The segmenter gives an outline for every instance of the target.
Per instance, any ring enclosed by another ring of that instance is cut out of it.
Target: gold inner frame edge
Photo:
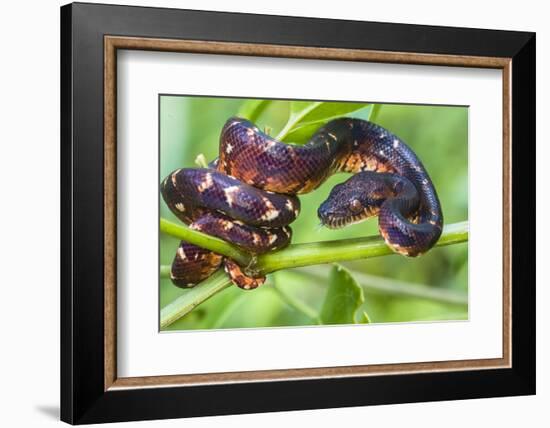
[[[511,367],[511,208],[511,114],[511,89],[512,75],[511,58],[433,54],[279,45],[168,39],[110,36],[104,36],[104,390],[206,385],[226,383],[240,383],[270,381],[285,381],[320,378],[361,377],[365,376],[505,368]],[[271,57],[407,64],[486,68],[502,69],[503,87],[503,277],[503,350],[501,358],[411,363],[404,363],[254,371],[118,378],[116,363],[116,140],[116,55],[118,49]]]

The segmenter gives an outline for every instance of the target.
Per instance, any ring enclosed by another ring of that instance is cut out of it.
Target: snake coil
[[[253,254],[260,254],[285,247],[291,240],[291,230],[288,226],[299,214],[300,202],[296,195],[309,192],[315,189],[334,173],[346,172],[355,174],[345,182],[334,187],[326,201],[318,208],[318,215],[322,224],[330,228],[344,227],[372,216],[378,216],[379,230],[386,243],[393,251],[406,256],[415,257],[428,251],[439,239],[443,224],[443,217],[437,193],[427,172],[415,153],[398,137],[379,125],[361,119],[345,118],[332,120],[322,127],[303,145],[284,144],[265,134],[249,121],[239,118],[229,118],[221,132],[218,159],[207,168],[185,168],[174,171],[163,180],[161,187],[163,199],[174,214],[191,228],[225,240]],[[191,287],[208,277],[223,264],[234,283],[245,290],[255,288],[265,281],[265,277],[255,278],[247,276],[235,262],[203,248],[181,241],[171,267],[171,281],[179,287]]]

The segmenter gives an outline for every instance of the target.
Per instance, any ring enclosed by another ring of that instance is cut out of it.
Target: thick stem
[[[176,225],[161,218],[161,231],[229,257],[233,259],[243,266],[247,266],[247,272],[262,275],[281,269],[375,257],[393,254],[381,237],[377,236],[343,240],[291,245],[280,251],[262,255],[255,259],[228,243],[193,230]],[[229,286],[231,282],[224,272],[220,270],[161,310],[161,328],[165,327],[186,314],[213,295]],[[468,241],[468,221],[447,225],[436,245],[441,247]],[[167,268],[161,267],[161,274],[166,272]]]
[[[369,237],[291,245],[285,249],[277,252],[268,253],[258,257],[253,267],[255,273],[262,275],[281,269],[328,263],[353,260],[376,257],[385,255],[394,254],[379,235]],[[461,222],[446,226],[436,246],[443,246],[468,241],[468,222]]]
[[[231,281],[222,268],[207,279],[196,286],[161,309],[160,320],[160,326],[161,330],[179,319],[191,311],[196,307],[214,295],[231,285]]]
[[[161,217],[160,222],[160,231],[166,234],[173,236],[190,243],[228,257],[234,260],[239,264],[245,266],[249,264],[252,259],[252,257],[244,251],[229,243],[220,239],[189,228],[184,226],[173,223]]]

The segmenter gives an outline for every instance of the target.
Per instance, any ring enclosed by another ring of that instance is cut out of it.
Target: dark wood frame
[[[62,287],[61,300],[61,419],[71,424],[240,413],[531,394],[535,392],[535,70],[535,35],[530,33],[241,14],[72,3],[61,8],[61,214]],[[502,359],[323,368],[140,378],[116,378],[116,363],[116,55],[116,49],[164,50],[182,52],[442,65],[499,68],[503,73],[504,216],[503,353]]]

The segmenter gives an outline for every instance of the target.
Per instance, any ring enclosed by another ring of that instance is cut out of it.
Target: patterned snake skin
[[[326,201],[317,210],[322,224],[330,228],[344,227],[372,216],[378,216],[379,230],[386,243],[393,251],[406,256],[414,257],[426,252],[435,244],[441,235],[443,218],[437,193],[423,165],[411,149],[399,138],[380,126],[360,119],[344,118],[331,121],[317,131],[305,145],[295,145],[279,142],[261,131],[249,121],[238,118],[230,118],[221,131],[219,157],[209,168],[177,169],[162,181],[161,188],[163,199],[174,214],[191,228],[221,238],[253,254],[259,254],[282,248],[291,241],[291,229],[287,226],[299,215],[300,201],[295,195],[309,192],[317,188],[331,175],[338,172],[347,172],[355,174],[345,182],[334,187]],[[171,279],[174,284],[181,287],[191,287],[211,275],[222,263],[235,284],[244,289],[256,288],[265,281],[264,277],[257,278],[247,277],[236,263],[210,251],[182,241],[178,249],[171,268]]]

